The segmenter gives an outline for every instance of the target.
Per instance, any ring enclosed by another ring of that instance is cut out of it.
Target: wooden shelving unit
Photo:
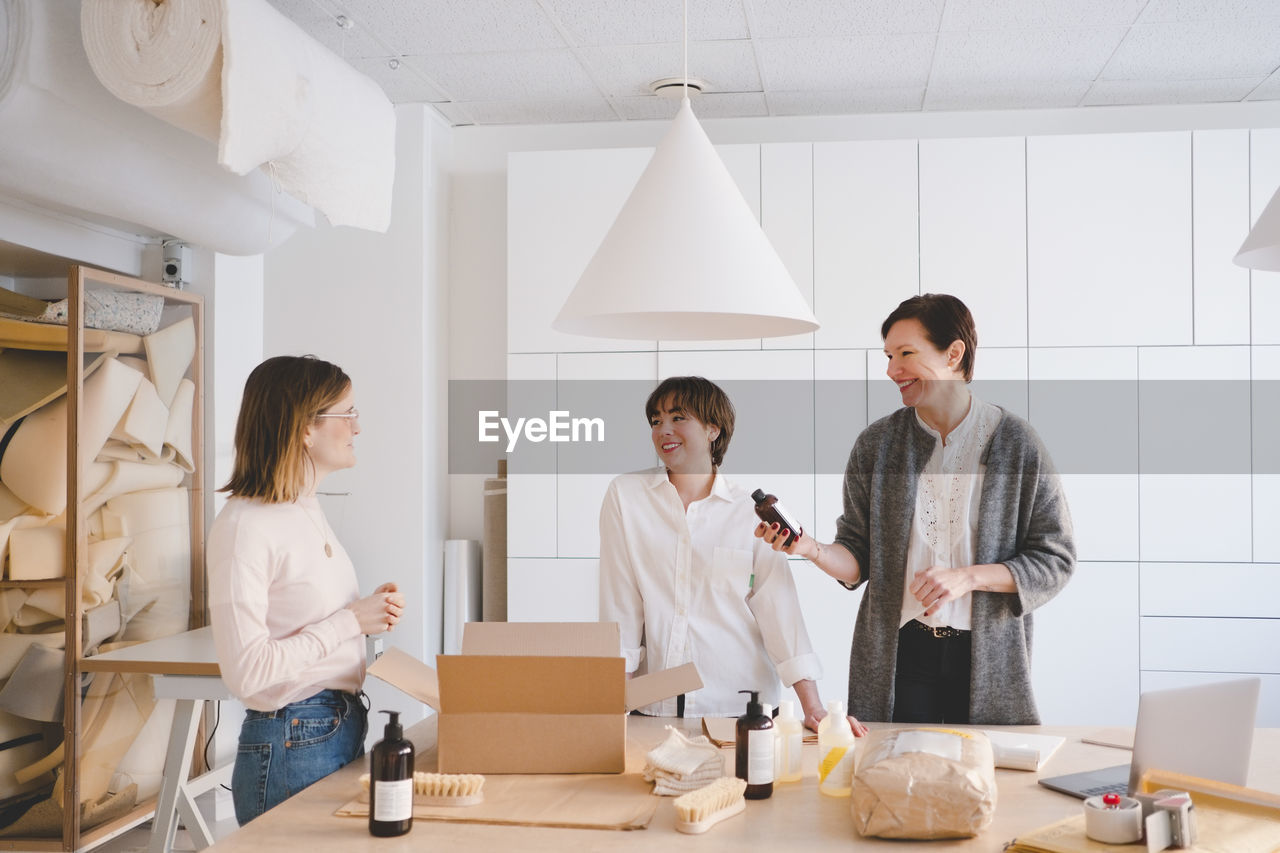
[[[63,803],[77,806],[65,809],[61,838],[0,837],[0,850],[67,851],[86,849],[149,817],[155,807],[154,798],[137,804],[128,814],[82,832],[80,824],[81,693],[82,673],[82,583],[88,568],[88,524],[83,501],[84,472],[88,463],[80,446],[84,398],[84,353],[105,348],[111,350],[133,337],[84,329],[84,295],[87,289],[107,288],[162,296],[165,302],[163,323],[172,322],[175,315],[188,314],[195,324],[196,352],[187,375],[195,385],[192,418],[192,455],[196,470],[188,475],[191,559],[189,629],[205,625],[203,421],[204,401],[203,362],[203,297],[138,279],[81,266],[70,267],[67,286],[69,316],[61,346],[50,346],[50,327],[44,327],[30,348],[67,350],[67,468],[66,571],[64,579],[29,581],[0,581],[0,588],[44,588],[62,586],[65,590],[65,635],[66,665],[64,673],[63,766],[72,770],[62,774]],[[7,348],[22,347],[11,341],[4,344]]]

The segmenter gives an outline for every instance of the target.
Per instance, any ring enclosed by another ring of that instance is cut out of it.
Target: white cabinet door
[[[584,151],[525,152],[510,154],[508,165],[508,353],[654,350],[655,342],[593,338],[561,333],[550,328],[552,323],[623,206],[652,155],[652,149],[613,149]]]
[[[1255,129],[1250,132],[1250,228],[1275,194],[1280,193],[1280,129]],[[1251,270],[1251,296],[1252,341],[1253,345],[1266,344],[1280,344],[1280,272]],[[1247,232],[1239,234],[1239,242],[1243,242]]]
[[[1025,138],[942,139],[920,141],[920,290],[925,293],[950,293],[962,299],[973,313],[981,347],[1022,347],[1027,345],[1026,288],[1026,199]]]
[[[1193,207],[1195,344],[1249,344],[1249,270],[1233,264],[1233,258],[1249,228],[1249,136],[1246,130],[1196,131],[1193,135]]]
[[[1029,345],[1035,346],[1186,345],[1192,343],[1191,232],[1191,137],[1189,132],[1034,137],[1027,140],[1027,193]]]
[[[821,348],[881,348],[880,324],[903,299],[919,293],[917,144],[915,140],[890,140],[814,144],[814,308],[821,327],[816,333],[816,345]]]
[[[813,145],[809,143],[776,143],[761,145],[761,205],[760,214],[762,228],[788,270],[794,282],[812,309],[814,300],[813,285],[813,241],[814,237],[813,180]],[[813,349],[814,333],[801,335],[763,339],[764,349]]]
[[[1042,722],[1047,725],[1131,725],[1136,716],[1138,696],[1137,673],[1139,661],[1138,570],[1134,563],[1079,563],[1069,583],[1055,598],[1035,612],[1032,681]]]

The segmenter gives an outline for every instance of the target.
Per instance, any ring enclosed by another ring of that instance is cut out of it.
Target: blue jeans
[[[242,825],[363,754],[368,713],[357,695],[335,690],[324,690],[311,697],[285,706],[274,712],[248,710],[242,725],[232,779],[233,802],[237,821]]]

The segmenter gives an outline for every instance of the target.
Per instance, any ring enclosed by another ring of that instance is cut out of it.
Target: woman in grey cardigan
[[[834,544],[818,543],[806,534],[783,549],[784,530],[760,525],[755,532],[776,549],[803,556],[851,590],[866,582],[855,629],[850,660],[849,713],[863,720],[995,724],[1038,724],[1031,684],[1032,611],[1050,600],[1067,583],[1076,562],[1071,522],[1056,471],[1037,435],[1025,421],[975,397],[970,389],[977,335],[969,309],[954,296],[927,294],[905,300],[882,324],[888,376],[898,385],[904,407],[870,425],[856,440],[844,478],[844,507]]]

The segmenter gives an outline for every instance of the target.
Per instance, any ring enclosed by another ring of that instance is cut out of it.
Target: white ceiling
[[[710,84],[694,105],[699,117],[780,116],[1280,100],[1280,0],[689,0],[689,75]],[[380,84],[393,102],[429,102],[454,125],[522,124],[653,119],[673,116],[678,102],[650,94],[651,81],[682,75],[682,0],[268,0],[302,28]]]

